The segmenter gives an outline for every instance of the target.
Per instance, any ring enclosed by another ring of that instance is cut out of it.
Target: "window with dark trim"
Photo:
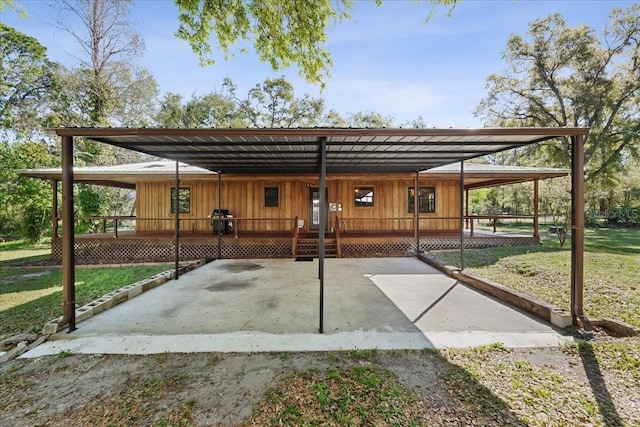
[[[435,191],[435,187],[419,187],[419,194],[418,203],[419,213],[435,213],[436,209]],[[413,214],[414,210],[414,187],[408,187],[408,212]]]
[[[265,187],[264,192],[264,207],[279,207],[279,187]]]
[[[374,187],[355,187],[355,207],[374,207]]]
[[[184,187],[180,187],[179,190],[178,197],[179,213],[190,213],[190,188]],[[171,214],[175,213],[175,202],[176,188],[172,186],[171,191],[171,203],[170,201],[171,209]]]

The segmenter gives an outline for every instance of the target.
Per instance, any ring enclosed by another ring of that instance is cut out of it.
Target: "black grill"
[[[212,234],[228,234],[228,221],[220,218],[226,218],[229,214],[228,209],[214,209],[211,216],[212,218],[211,225],[212,223]]]

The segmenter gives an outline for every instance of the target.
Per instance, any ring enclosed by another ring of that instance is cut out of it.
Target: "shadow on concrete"
[[[417,322],[433,308],[447,296],[456,286],[459,282],[456,281],[455,283],[444,292],[443,292],[441,296],[439,297],[434,301],[421,313],[416,318],[412,320],[413,324]]]

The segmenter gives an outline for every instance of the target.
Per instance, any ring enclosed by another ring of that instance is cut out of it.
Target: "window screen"
[[[374,206],[374,187],[355,187],[355,207],[370,207]]]
[[[419,196],[418,201],[419,213],[435,213],[436,209],[435,194],[435,187],[419,187]],[[414,187],[408,187],[408,212],[413,214],[414,210],[414,193],[415,195]]]
[[[279,205],[279,188],[277,187],[265,187],[265,207],[278,207]]]
[[[179,213],[190,213],[190,188],[184,188],[180,187],[178,195]],[[175,208],[175,195],[176,189],[174,186],[171,190],[171,213],[175,213],[176,209]]]

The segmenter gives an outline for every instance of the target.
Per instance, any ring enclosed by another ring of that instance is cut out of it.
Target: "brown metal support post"
[[[73,190],[73,136],[62,136],[62,190],[63,194],[62,203],[62,221],[63,225],[62,240],[62,275],[63,297],[63,317],[57,325],[61,327],[67,324],[69,325],[69,332],[73,332],[76,328],[75,323],[75,270],[74,247],[74,228],[73,213],[74,209]]]
[[[460,163],[460,228],[460,266],[461,270],[464,270],[465,259],[464,258],[464,212],[463,208],[464,204],[464,163],[463,159]]]
[[[420,253],[419,218],[419,171],[416,172],[414,183],[414,199],[413,203],[414,207],[414,236],[416,240],[416,254],[418,257]]]
[[[52,237],[57,239],[58,235],[58,180],[53,178],[52,183],[52,194],[53,192],[52,199]]]
[[[533,212],[534,216],[533,221],[533,236],[539,244],[540,240],[539,231],[539,180],[535,178],[534,183],[534,189]]]
[[[174,208],[175,229],[174,242],[174,255],[175,269],[174,280],[177,280],[179,277],[179,227],[180,223],[179,212],[180,214],[179,197],[180,190],[179,183],[179,163],[180,162],[176,161],[175,166],[175,181]]]
[[[320,201],[319,205],[320,209],[319,228],[319,268],[320,290],[319,324],[319,334],[324,332],[323,324],[324,312],[324,271],[325,247],[326,211],[327,213],[326,198],[326,137],[319,137],[320,161],[320,176],[319,183]]]
[[[222,258],[222,252],[221,248],[222,242],[222,228],[227,224],[223,223],[222,210],[222,200],[221,191],[222,193],[221,184],[221,171],[218,171],[218,224],[218,243],[217,258],[220,259]],[[215,224],[215,219],[214,222]]]
[[[583,310],[584,272],[584,145],[584,138],[581,134],[572,137],[571,143],[572,185],[572,226],[571,239],[572,245],[571,249],[572,253],[571,270],[571,313],[574,326],[578,326],[578,318],[582,323],[582,327],[586,330],[591,330],[591,324],[584,314]]]

